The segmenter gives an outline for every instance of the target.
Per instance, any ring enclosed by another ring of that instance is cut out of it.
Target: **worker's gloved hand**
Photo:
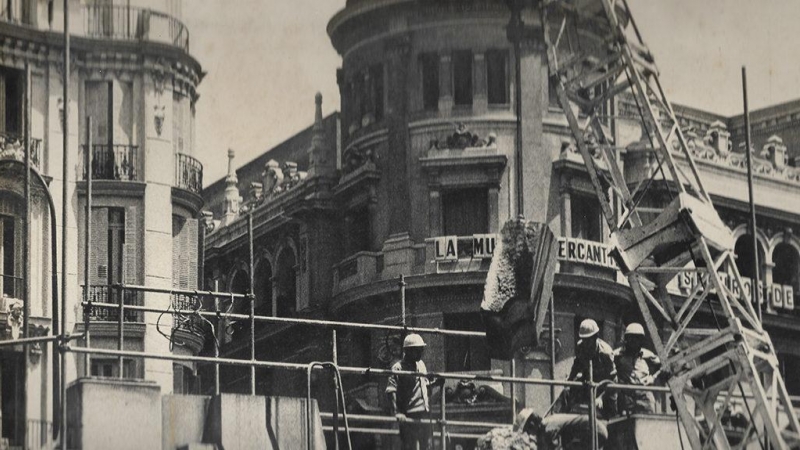
[[[397,421],[402,423],[407,421],[407,417],[405,414],[401,413],[394,414]]]

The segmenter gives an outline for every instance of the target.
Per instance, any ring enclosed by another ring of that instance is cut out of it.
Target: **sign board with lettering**
[[[496,234],[481,234],[479,235],[473,235],[472,241],[473,253],[473,258],[492,258],[496,244]]]
[[[794,296],[793,287],[789,285],[772,284],[767,286],[766,292],[770,306],[776,309],[794,310]],[[698,272],[682,272],[678,278],[678,286],[679,290],[688,295],[699,282]],[[735,282],[734,277],[724,272],[720,272],[718,275],[725,286],[736,296],[742,294],[739,284]],[[752,279],[742,276],[743,294],[747,300],[752,302]],[[764,296],[765,291],[763,282],[759,282],[758,297],[759,303],[764,304],[765,301]],[[707,283],[707,276],[703,275],[704,283]]]
[[[444,236],[442,237],[438,237],[434,239],[435,253],[434,258],[438,261],[453,261],[458,259],[458,236]]]
[[[586,264],[612,269],[618,269],[616,263],[610,255],[612,247],[603,243],[581,239],[573,238],[559,237],[558,244],[557,259],[564,261]]]

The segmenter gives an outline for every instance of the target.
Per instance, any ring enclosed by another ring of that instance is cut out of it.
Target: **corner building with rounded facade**
[[[180,20],[181,0],[69,1],[71,47],[69,103],[63,99],[64,4],[42,0],[10,0],[0,10],[0,237],[0,314],[2,339],[11,339],[20,327],[12,316],[26,306],[30,313],[29,336],[42,336],[54,333],[53,291],[67,300],[67,328],[70,333],[82,333],[87,325],[92,346],[116,350],[118,311],[96,307],[85,314],[80,304],[84,294],[84,277],[88,269],[88,297],[96,301],[165,307],[180,300],[168,295],[127,291],[120,294],[109,286],[118,283],[159,287],[197,288],[199,269],[199,213],[202,206],[202,166],[194,156],[194,115],[202,69],[189,52],[189,31]],[[49,433],[52,401],[52,345],[33,346],[26,360],[21,346],[0,349],[2,440],[13,448],[20,448],[26,431],[29,444]],[[117,359],[99,356],[88,357],[68,355],[67,383],[84,376],[140,378],[157,382],[163,393],[192,391],[194,367],[167,361],[124,359],[121,368]],[[157,330],[158,314],[127,311],[124,316],[124,349],[160,353],[198,354],[204,342],[201,330],[187,328],[176,331],[180,344],[173,347]],[[25,240],[24,137],[29,132],[33,173],[30,208],[30,235]],[[84,263],[87,187],[86,177],[92,174],[91,256],[87,268]],[[67,195],[66,274],[61,274],[62,198]],[[68,147],[63,149],[64,117],[68,118]],[[64,191],[62,168],[67,157],[68,182]],[[169,331],[173,324],[167,317],[158,326]],[[88,169],[83,160],[89,150],[94,161]],[[22,387],[25,369],[28,376],[28,391]],[[66,292],[61,292],[61,276],[66,276]],[[87,117],[93,118],[89,131]]]
[[[396,325],[401,323],[400,276],[404,276],[408,326],[483,331],[479,308],[495,235],[507,219],[521,215],[527,219],[547,223],[559,239],[559,265],[554,284],[556,345],[530,349],[516,359],[516,376],[566,379],[573,360],[578,324],[585,318],[597,319],[603,339],[617,347],[626,324],[642,320],[630,289],[609,256],[608,229],[564,117],[549,86],[545,52],[535,14],[525,15],[518,55],[506,29],[511,14],[503,1],[350,0],[328,23],[328,33],[343,62],[336,75],[341,95],[341,111],[323,118],[318,100],[314,125],[235,170],[230,154],[228,176],[206,188],[205,278],[207,285],[245,293],[250,285],[247,216],[253,215],[256,310],[273,315]],[[768,293],[764,321],[776,345],[790,392],[800,394],[800,379],[794,377],[800,354],[792,344],[800,335],[794,304],[800,289],[799,242],[795,231],[800,223],[800,168],[795,168],[800,149],[792,131],[800,120],[800,101],[753,111],[754,146],[761,271]],[[687,129],[697,164],[723,219],[736,233],[741,274],[751,278],[756,271],[746,237],[747,191],[741,119],[675,105],[683,127]],[[331,359],[331,330],[288,324],[256,326],[256,358],[299,363]],[[510,362],[491,359],[481,338],[426,335],[425,365],[433,371],[510,374]],[[508,384],[469,385],[447,382],[447,418],[510,420],[512,392]],[[387,368],[401,355],[401,334],[381,331],[338,330],[338,360],[340,365]],[[635,105],[624,96],[607,104],[608,124],[621,150],[625,176],[634,185],[658,166],[642,148],[641,130],[634,126]],[[383,378],[344,376],[349,411],[372,413],[386,411]],[[276,370],[257,371],[257,393],[305,396],[305,374]],[[249,359],[249,327],[242,323],[229,325],[221,355]],[[549,387],[516,387],[516,404],[545,410],[551,401]],[[223,391],[249,392],[249,371],[222,370]],[[330,382],[319,378],[312,389],[329,411]],[[685,296],[696,279],[676,280],[670,291],[675,297]],[[652,189],[668,201],[669,186],[655,182]],[[713,328],[713,315],[705,308],[697,316]],[[517,173],[522,175],[521,210],[517,207]],[[518,82],[521,117],[515,115]],[[554,373],[549,365],[552,351],[556,358]],[[516,158],[515,145],[521,145],[521,161]],[[514,76],[519,63],[521,80]]]

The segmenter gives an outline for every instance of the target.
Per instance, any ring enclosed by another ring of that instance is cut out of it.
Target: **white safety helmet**
[[[634,335],[645,336],[645,332],[643,327],[641,324],[637,323],[633,322],[635,323],[630,323],[626,328],[624,334],[626,336],[630,335]]]
[[[597,323],[592,319],[586,319],[581,322],[579,329],[579,338],[583,339],[591,337],[598,333],[599,333],[599,328]]]
[[[411,333],[404,338],[403,344],[403,348],[416,347],[425,347],[426,345],[423,339],[419,334]]]

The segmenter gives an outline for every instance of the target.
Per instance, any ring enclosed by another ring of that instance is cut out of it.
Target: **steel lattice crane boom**
[[[625,0],[543,0],[539,6],[551,80],[610,229],[615,256],[632,289],[656,349],[671,376],[668,382],[683,426],[693,450],[743,448],[760,443],[762,448],[790,448],[800,444],[800,427],[789,398],[772,343],[757,315],[735,263],[733,235],[720,219],[703,184],[686,139],[662,87],[654,58],[644,43]],[[655,168],[637,182],[628,184],[617,148],[607,127],[609,102],[624,95],[636,106],[632,119],[640,126],[647,145],[640,151],[655,159]],[[666,284],[689,271],[701,280],[685,299],[669,295]],[[736,434],[724,429],[720,419],[735,405],[743,410],[747,425]],[[707,303],[718,322],[716,330],[698,325],[696,315],[702,305]],[[666,189],[670,195],[667,201],[657,195]],[[727,287],[720,274],[727,274],[731,281]]]

